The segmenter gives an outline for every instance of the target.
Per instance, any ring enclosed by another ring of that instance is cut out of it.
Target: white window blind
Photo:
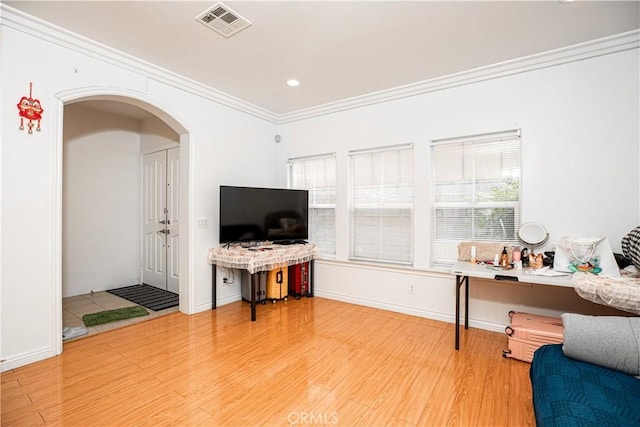
[[[367,151],[354,151],[350,153],[351,163],[351,207],[350,211],[351,235],[350,258],[357,260],[377,261],[408,264],[413,263],[413,213],[414,191],[414,157],[412,144]]]
[[[309,240],[317,245],[324,254],[335,254],[336,186],[336,159],[334,154],[293,159],[289,159],[290,171],[290,187],[294,189],[305,189],[309,191]]]
[[[431,148],[432,174],[432,221],[431,260],[434,267],[454,264],[457,258],[457,245],[463,241],[478,241],[517,242],[516,234],[520,224],[521,141],[519,130],[505,132],[434,141]]]

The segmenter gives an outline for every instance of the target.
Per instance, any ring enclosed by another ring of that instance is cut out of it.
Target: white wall
[[[63,112],[59,107],[61,97],[68,99],[75,93],[92,93],[101,88],[110,93],[126,95],[154,106],[176,122],[189,131],[187,146],[181,145],[181,160],[190,166],[184,180],[189,190],[181,194],[187,214],[184,223],[188,231],[180,236],[187,241],[186,262],[181,259],[181,276],[188,275],[188,283],[181,282],[181,310],[191,313],[211,308],[211,269],[206,257],[207,250],[217,244],[218,188],[219,184],[281,185],[273,139],[277,129],[273,123],[219,103],[192,85],[181,89],[158,70],[132,64],[118,65],[110,53],[93,54],[66,34],[61,34],[54,45],[46,35],[32,36],[28,34],[39,30],[39,23],[23,22],[20,14],[14,15],[3,6],[2,46],[0,50],[2,69],[2,159],[1,246],[2,258],[0,310],[2,371],[54,355],[61,351],[61,289],[55,284],[61,282],[59,220],[57,197],[62,184],[56,181],[62,162],[62,147],[57,146],[58,132],[62,132]],[[41,100],[44,109],[42,131],[31,135],[19,130],[15,104],[29,89],[29,82],[33,82],[33,97]],[[222,289],[219,294],[222,301],[239,299],[239,291]],[[194,218],[207,218],[209,227],[195,229]],[[182,303],[183,285],[188,290],[189,302]]]
[[[78,295],[139,283],[140,207],[141,196],[140,191],[140,121],[85,108],[80,102],[66,107],[64,118],[62,235],[63,243],[62,297]]]
[[[533,221],[544,223],[550,234],[548,249],[562,235],[607,236],[616,251],[620,252],[620,238],[640,223],[638,156],[640,152],[639,117],[639,55],[637,49],[495,79],[281,125],[279,129],[282,139],[280,150],[281,162],[290,157],[336,152],[338,173],[337,262],[317,262],[316,295],[453,321],[455,279],[429,270],[430,199],[429,140],[513,129],[522,129],[522,222]],[[348,150],[397,144],[415,143],[416,196],[415,201],[415,270],[382,269],[347,262],[348,242]],[[540,286],[528,287],[471,281],[471,324],[498,331],[508,322],[507,311],[517,309],[558,314],[564,311],[583,311],[600,310],[598,306],[580,300],[571,290],[561,290]],[[416,284],[416,297],[406,294],[409,281]]]
[[[188,191],[181,195],[186,212],[184,238],[189,256],[181,261],[181,272],[190,278],[185,286],[189,294],[188,305],[181,300],[181,310],[190,313],[208,309],[211,303],[211,268],[206,259],[207,250],[218,244],[218,188],[220,184],[274,186],[286,186],[286,158],[334,151],[338,152],[339,193],[337,262],[317,262],[316,294],[452,321],[454,280],[448,275],[429,271],[428,143],[430,139],[518,128],[523,129],[523,221],[536,220],[548,226],[553,242],[562,234],[606,235],[618,250],[621,235],[639,223],[640,197],[638,170],[638,51],[634,50],[506,77],[292,123],[278,127],[250,107],[238,110],[233,102],[192,83],[178,83],[176,78],[152,67],[131,62],[120,55],[26,20],[2,6],[5,13],[0,28],[2,77],[2,199],[0,215],[2,263],[0,305],[2,370],[52,356],[61,350],[60,283],[58,199],[62,149],[56,145],[63,127],[60,100],[99,90],[143,101],[189,134],[181,133],[180,149]],[[415,270],[401,271],[346,263],[348,228],[347,203],[347,150],[405,142],[416,143],[416,227]],[[472,285],[472,324],[491,329],[506,321],[506,310],[540,306],[558,313],[573,303],[572,296],[557,297],[560,290],[489,284]],[[34,83],[33,96],[40,99],[45,110],[42,131],[31,135],[17,129],[18,120],[14,104],[29,90],[29,81]],[[239,299],[239,288],[218,285],[218,304]],[[416,296],[409,298],[404,291],[409,280],[415,280]],[[195,219],[208,220],[208,228],[194,228]],[[281,144],[274,143],[275,133],[283,135]]]

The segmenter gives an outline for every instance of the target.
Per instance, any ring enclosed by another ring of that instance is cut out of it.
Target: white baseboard
[[[242,300],[241,294],[239,292],[238,294],[225,297],[221,298],[217,300],[217,306],[222,306],[224,305]],[[211,308],[210,305],[209,308]]]
[[[242,299],[240,294],[229,296],[223,298],[217,299],[217,307],[221,306],[238,301]],[[194,314],[197,313],[209,310],[211,310],[212,306],[211,302],[206,302],[208,303],[201,304],[194,307]]]
[[[420,310],[413,307],[404,306],[395,304],[337,293],[328,291],[314,290],[314,295],[319,297],[375,308],[416,316],[449,323],[455,323],[455,314],[436,312],[425,310]],[[496,332],[504,332],[505,325],[469,318],[469,326],[480,329]],[[465,323],[463,314],[460,321],[462,326]]]
[[[56,356],[57,355],[55,351],[52,347],[47,347],[31,352],[25,353],[20,355],[14,356],[0,362],[0,372],[3,372],[33,363]]]

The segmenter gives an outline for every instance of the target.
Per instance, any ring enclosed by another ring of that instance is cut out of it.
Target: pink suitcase
[[[504,329],[508,337],[508,343],[509,349],[503,351],[503,357],[512,358],[530,363],[533,358],[533,353],[541,346],[547,344],[558,344],[563,342],[563,327],[561,318],[548,317],[526,313],[517,313],[512,311],[508,313],[511,318],[511,324]]]

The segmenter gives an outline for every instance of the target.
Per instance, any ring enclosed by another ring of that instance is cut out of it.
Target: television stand
[[[217,304],[217,267],[247,270],[251,276],[251,320],[256,321],[256,305],[255,296],[258,277],[255,273],[263,271],[267,271],[277,268],[308,262],[310,267],[308,296],[313,298],[313,281],[314,269],[313,260],[318,257],[320,253],[315,244],[306,242],[297,246],[295,241],[287,241],[291,243],[280,247],[261,247],[243,248],[238,246],[226,247],[226,245],[209,249],[208,254],[209,263],[212,264],[212,309],[216,309]]]

